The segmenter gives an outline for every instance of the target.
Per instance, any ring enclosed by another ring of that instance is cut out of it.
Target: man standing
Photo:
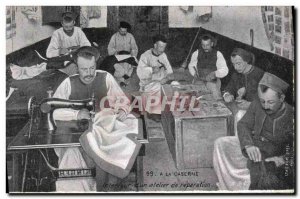
[[[237,105],[238,110],[230,108],[235,116],[234,123],[234,131],[236,135],[237,128],[237,123],[242,117],[255,97],[257,97],[257,92],[258,84],[262,77],[265,72],[259,68],[254,66],[254,59],[255,59],[253,54],[243,49],[239,48],[235,48],[231,54],[231,61],[236,71],[233,73],[229,82],[225,89],[223,96],[225,102],[229,103],[235,100]]]
[[[201,45],[198,50],[195,51],[192,55],[191,60],[188,66],[190,74],[195,77],[202,81],[206,82],[206,86],[209,91],[213,94],[214,99],[221,99],[221,83],[220,78],[225,77],[228,73],[228,68],[225,60],[221,52],[218,51],[213,48],[215,44],[214,38],[210,35],[204,35],[201,39]]]
[[[112,36],[109,43],[108,48],[108,54],[109,56],[114,55],[129,55],[135,57],[137,57],[138,52],[138,48],[134,37],[131,33],[127,32],[131,29],[131,25],[126,22],[122,21],[121,23],[120,21],[119,31]],[[121,86],[125,86],[128,82],[126,80],[131,76],[133,71],[133,67],[131,64],[127,63],[116,63],[114,66],[115,70],[114,75],[117,80],[120,84]]]
[[[285,93],[288,86],[286,82],[274,75],[269,73],[265,73],[260,82],[258,88],[258,97],[251,104],[243,118],[238,122],[238,138],[234,136],[223,137],[215,140],[214,157],[214,168],[219,180],[219,188],[223,190],[267,189],[271,190],[280,189],[293,189],[294,183],[294,127],[294,115],[293,108],[284,101],[285,97]]]
[[[142,97],[143,105],[146,111],[150,114],[149,117],[156,121],[160,121],[161,107],[161,85],[166,83],[168,81],[174,79],[173,71],[171,66],[165,53],[164,52],[167,45],[166,38],[162,35],[156,35],[153,40],[154,47],[148,50],[141,55],[137,69],[137,74],[140,80],[140,90],[142,93]],[[154,103],[150,103],[153,99]]]
[[[82,46],[91,46],[91,44],[84,33],[80,28],[75,26],[75,20],[76,18],[74,13],[70,12],[66,12],[62,14],[62,27],[53,32],[50,43],[48,47],[46,52],[46,56],[49,58],[57,57],[63,55],[68,55],[68,54]],[[65,70],[66,73],[70,75],[77,73],[77,69],[76,64],[69,62],[64,65],[68,66]]]
[[[96,62],[99,58],[100,54],[97,49],[93,47],[85,46],[77,50],[76,58],[79,74],[74,75],[64,80],[57,89],[53,97],[57,98],[75,100],[79,100],[91,98],[93,94],[96,100],[96,112],[100,111],[102,107],[100,102],[103,98],[107,97],[110,107],[115,107],[118,99],[125,100],[120,105],[116,111],[116,116],[119,121],[124,121],[126,118],[129,111],[129,101],[117,83],[111,75],[104,71],[96,70]],[[77,147],[72,148],[57,148],[55,151],[59,158],[59,169],[82,168],[87,168],[92,161],[84,161],[90,159],[81,153],[81,148]],[[96,185],[94,179],[81,179],[77,180],[67,180],[57,181],[56,188],[57,186],[57,191],[74,191],[78,192],[83,191],[96,191]],[[55,120],[61,120],[66,121],[75,120],[90,119],[90,112],[86,109],[77,110],[69,109],[56,109],[53,116]]]

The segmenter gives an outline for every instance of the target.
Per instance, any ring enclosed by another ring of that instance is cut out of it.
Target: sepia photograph
[[[5,167],[6,194],[11,195],[44,194],[50,195],[61,194],[198,194],[249,194],[296,195],[296,130],[295,126],[296,104],[295,20],[295,7],[270,5],[242,6],[157,5],[153,6],[89,5],[30,5],[5,5],[5,30],[6,98],[6,134]]]

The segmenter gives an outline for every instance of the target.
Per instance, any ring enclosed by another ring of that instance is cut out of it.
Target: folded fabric
[[[34,77],[38,75],[44,71],[46,71],[46,65],[47,65],[44,61],[43,63],[35,65],[28,67],[22,67],[12,64],[11,63],[10,67],[12,74],[12,78],[18,80],[24,79],[28,79]]]
[[[133,115],[129,114],[126,119],[122,122],[116,119],[116,115],[112,109],[105,109],[95,115],[95,119],[91,129],[85,131],[80,138],[80,142],[83,149],[87,154],[100,168],[109,173],[120,178],[126,177],[129,173],[134,163],[140,149],[141,145],[136,139],[138,132],[138,121]]]

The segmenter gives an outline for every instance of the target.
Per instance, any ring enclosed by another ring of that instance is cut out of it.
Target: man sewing
[[[281,189],[292,189],[294,185],[294,134],[294,125],[293,121],[294,117],[293,107],[285,102],[285,93],[288,87],[287,83],[273,74],[265,73],[260,82],[258,88],[258,98],[254,99],[243,118],[238,122],[238,138],[235,136],[222,137],[215,141],[214,156],[214,168],[219,180],[219,189],[224,190],[249,190],[266,189],[270,190]]]
[[[253,54],[243,49],[239,48],[235,48],[231,54],[231,61],[234,67],[235,71],[232,75],[231,78],[224,91],[223,97],[225,102],[228,103],[235,101],[237,105],[238,111],[231,109],[235,115],[234,127],[235,135],[237,130],[236,127],[237,123],[242,117],[255,97],[257,97],[257,92],[258,84],[262,77],[265,72],[259,68],[254,66],[254,60],[255,58]]]
[[[127,32],[130,31],[131,27],[129,23],[122,21],[121,20],[119,28],[119,31],[117,32],[112,36],[108,45],[108,54],[109,56],[114,55],[129,55],[135,57],[136,57],[138,53],[138,48],[134,37],[131,33]],[[121,86],[125,86],[128,84],[128,80],[131,76],[133,71],[133,67],[131,64],[123,62],[124,63],[116,63],[114,66],[115,69],[114,76]]]
[[[215,39],[210,35],[205,35],[201,37],[201,45],[198,50],[195,51],[192,55],[191,60],[188,66],[190,74],[199,80],[205,82],[208,90],[213,94],[213,98],[217,100],[221,98],[221,83],[220,78],[225,77],[228,73],[228,68],[225,60],[221,52],[214,49]]]
[[[129,111],[129,101],[115,80],[109,73],[99,70],[96,71],[96,61],[99,59],[100,55],[99,51],[93,47],[86,46],[78,49],[76,56],[76,62],[78,66],[78,70],[79,74],[74,75],[65,79],[57,89],[53,97],[57,98],[75,100],[79,100],[91,98],[93,94],[96,99],[96,112],[99,112],[103,108],[100,103],[103,98],[108,97],[109,103],[109,107],[115,107],[117,100],[121,97],[125,102],[121,103],[125,106],[118,106],[118,110],[116,110],[116,114],[117,120],[121,121],[125,120]],[[93,163],[85,154],[80,147],[74,148],[55,148],[56,153],[59,158],[59,169],[82,168],[90,167],[90,165],[94,166]],[[76,180],[65,180],[57,181],[56,184],[57,191],[74,191],[78,192],[85,191],[96,191],[96,184],[94,179],[78,179]],[[53,116],[55,120],[61,120],[65,121],[90,119],[90,112],[86,109],[76,110],[64,108],[66,109],[56,109]]]
[[[170,80],[174,79],[173,71],[166,54],[164,52],[166,48],[167,44],[166,38],[162,35],[157,35],[153,37],[153,47],[145,52],[141,55],[137,69],[137,74],[140,80],[140,92],[142,92],[142,102],[145,109],[149,114],[149,118],[157,122],[160,121],[161,109],[161,85],[166,84]],[[154,101],[152,104],[152,100]]]
[[[46,54],[47,58],[51,58],[60,56],[64,55],[68,55],[74,51],[75,50],[82,46],[91,46],[91,44],[84,33],[81,29],[81,28],[75,26],[75,21],[76,17],[74,13],[70,12],[66,12],[62,14],[62,22],[61,20],[62,27],[53,32],[50,43],[47,49]],[[67,57],[66,56],[66,60],[63,66],[67,67],[62,70],[69,75],[73,75],[73,74],[77,73],[77,67],[75,63],[68,61],[71,59]]]

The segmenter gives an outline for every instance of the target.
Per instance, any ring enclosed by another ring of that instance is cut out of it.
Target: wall
[[[15,51],[35,43],[44,39],[50,37],[55,29],[55,27],[49,26],[48,25],[42,26],[42,19],[41,8],[39,5],[38,7],[36,15],[38,17],[36,21],[27,19],[25,16],[21,11],[21,7],[19,6],[17,7],[16,8],[16,35],[11,39],[7,39],[6,42],[6,54],[8,54]]]
[[[254,45],[255,47],[266,51],[271,52],[270,46],[268,42],[268,39],[265,32],[264,25],[262,19],[261,8],[260,6],[246,7],[248,6],[240,7],[234,7],[230,6],[222,7],[217,6],[212,8],[212,17],[209,22],[201,26],[206,29],[228,37],[235,40],[245,43],[250,45],[251,41],[250,40],[250,29],[253,29],[254,33]]]

